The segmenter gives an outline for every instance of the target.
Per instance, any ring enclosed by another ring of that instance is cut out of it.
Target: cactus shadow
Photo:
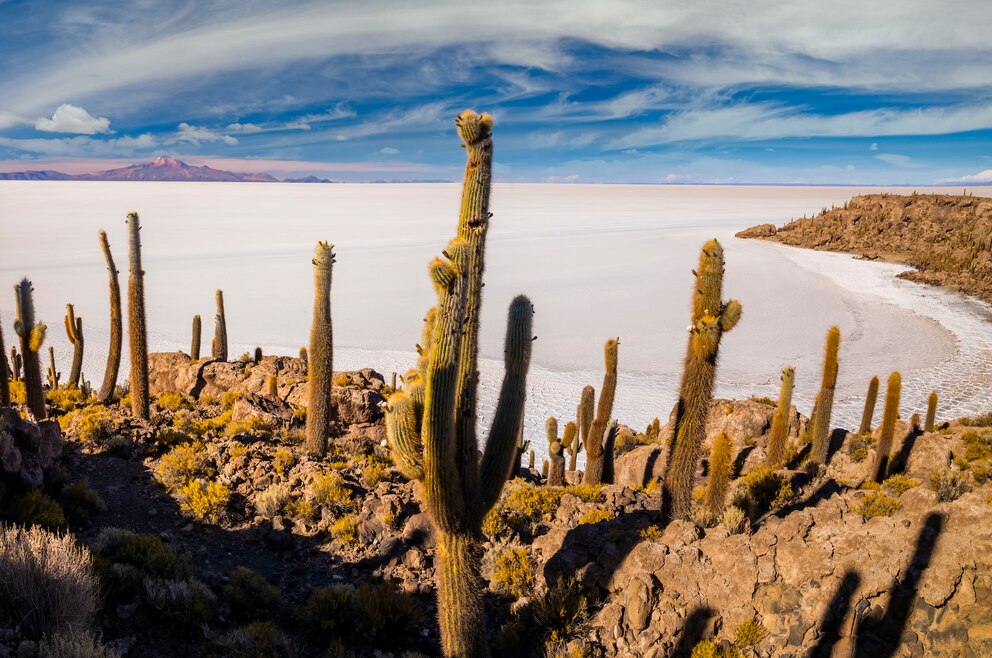
[[[902,643],[902,637],[917,601],[919,589],[923,575],[929,567],[937,545],[937,541],[943,529],[944,515],[934,511],[927,516],[917,538],[916,547],[903,576],[895,581],[889,591],[890,595],[888,608],[879,618],[866,617],[860,624],[854,658],[890,658],[895,655]]]
[[[686,619],[678,642],[669,655],[669,658],[690,658],[693,648],[708,634],[713,620],[716,616],[716,611],[708,607],[700,607],[695,609]]]
[[[844,575],[838,588],[829,602],[819,626],[821,630],[821,637],[808,654],[808,658],[830,658],[836,644],[843,638],[841,624],[851,611],[851,605],[853,596],[861,582],[861,576],[856,572],[848,570]]]
[[[908,464],[909,457],[918,438],[923,434],[922,430],[915,429],[911,429],[904,438],[897,453],[891,457],[888,469],[888,475],[904,472]]]
[[[823,483],[810,495],[798,501],[791,503],[765,515],[764,519],[772,516],[783,518],[794,512],[817,506],[821,502],[843,491],[846,488],[835,481],[830,479]]]
[[[732,477],[735,479],[740,477],[747,459],[756,447],[756,445],[752,445],[750,446],[746,446],[739,451],[734,461],[732,471]]]

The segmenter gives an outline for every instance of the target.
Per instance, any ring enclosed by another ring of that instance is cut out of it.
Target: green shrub
[[[162,617],[182,627],[196,628],[210,619],[215,601],[215,597],[208,587],[196,579],[173,580],[146,578],[144,584],[146,602],[159,612]]]
[[[490,581],[490,587],[494,592],[516,599],[530,592],[534,588],[535,576],[528,548],[521,546],[505,549],[496,557]]]
[[[15,498],[12,507],[12,513],[15,520],[22,524],[31,526],[36,525],[49,530],[57,530],[65,527],[67,523],[64,512],[58,503],[38,489],[32,489]]]
[[[102,513],[106,511],[106,505],[98,493],[90,488],[85,476],[62,488],[61,497],[64,510],[70,519],[78,523],[84,521],[92,514]]]
[[[873,491],[864,495],[860,503],[854,510],[861,515],[865,521],[879,516],[886,517],[890,517],[901,508],[901,504],[897,499],[879,491]]]
[[[264,621],[271,619],[274,613],[283,607],[283,601],[282,594],[278,588],[272,585],[260,574],[248,568],[239,566],[230,573],[228,582],[224,585],[223,593],[227,602],[230,607],[233,618],[241,622]]]
[[[9,620],[10,627],[18,627],[25,636],[36,640],[49,635],[75,631],[82,632],[88,629],[94,618],[98,606],[99,582],[93,571],[90,553],[85,547],[80,546],[72,535],[56,535],[38,527],[24,528],[0,524],[0,619]]]
[[[853,436],[848,442],[847,447],[847,453],[853,462],[858,463],[863,462],[869,454],[869,450],[875,443],[874,439],[870,433]]]
[[[130,598],[141,589],[145,577],[164,579],[183,579],[192,576],[192,567],[187,557],[180,556],[157,536],[132,532],[116,528],[104,528],[92,543],[92,549],[97,558],[95,562],[104,587],[113,595],[122,599]]]
[[[254,622],[244,626],[230,631],[215,642],[208,654],[212,658],[296,658],[299,654],[291,639],[270,623],[266,622]]]
[[[582,592],[583,588],[579,587],[574,580],[560,580],[550,584],[543,594],[536,596],[524,606],[512,612],[509,619],[501,629],[496,643],[499,653],[513,656],[544,655],[549,650],[558,650],[570,641],[586,635],[591,617],[588,603]]]
[[[967,479],[963,473],[950,469],[946,468],[932,473],[929,480],[929,486],[936,493],[937,501],[941,503],[950,502],[955,500],[968,490]]]

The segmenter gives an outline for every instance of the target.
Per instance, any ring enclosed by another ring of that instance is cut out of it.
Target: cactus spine
[[[789,366],[782,371],[780,393],[777,406],[774,414],[767,444],[766,464],[774,468],[780,465],[784,457],[786,442],[788,436],[791,414],[792,395],[794,387],[795,367]]]
[[[9,369],[5,350],[5,346],[3,336],[2,325],[0,325],[0,406],[10,406],[10,394],[9,381],[12,377]]]
[[[330,293],[332,280],[332,268],[335,258],[332,245],[325,242],[318,242],[313,260],[315,294],[309,353],[312,358],[308,368],[308,404],[306,420],[306,450],[309,455],[321,457],[326,453],[331,417],[331,393],[333,373],[333,329],[331,315]]]
[[[715,239],[703,245],[692,299],[692,311],[688,345],[674,422],[663,493],[664,516],[669,519],[688,519],[692,512],[692,494],[696,470],[702,455],[706,424],[715,381],[719,343],[724,332],[732,330],[740,319],[742,308],[738,301],[721,302],[724,267],[723,249]]]
[[[16,299],[16,308],[15,331],[20,339],[24,381],[26,393],[26,402],[36,421],[45,420],[47,412],[42,384],[40,360],[38,354],[44,341],[46,329],[44,324],[35,322],[32,294],[33,289],[29,280],[25,278],[15,287]]]
[[[226,320],[224,308],[223,291],[218,289],[215,296],[216,302],[215,329],[215,335],[212,344],[212,357],[217,360],[223,361],[227,361],[228,357],[228,350],[226,324]]]
[[[79,387],[83,357],[84,341],[82,323],[82,318],[75,316],[74,309],[72,304],[68,304],[65,319],[65,327],[68,339],[73,346],[73,358],[69,378],[67,382],[67,386],[72,387]]]
[[[53,347],[49,346],[50,365],[46,375],[50,390],[54,390],[59,387],[59,383],[62,373],[57,371]]]
[[[110,302],[110,340],[108,349],[107,364],[104,375],[104,379],[97,396],[100,402],[104,404],[111,400],[114,394],[120,369],[122,342],[122,329],[121,296],[119,280],[119,273],[116,268],[105,231],[101,230],[98,235],[102,251],[107,264],[109,282]]]
[[[604,443],[606,436],[606,429],[612,412],[617,380],[617,363],[619,339],[610,338],[604,346],[605,365],[606,369],[595,415],[591,420],[588,436],[583,439],[587,454],[586,466],[583,478],[583,484],[600,484],[602,480],[604,459]],[[588,411],[583,409],[583,422],[589,420]],[[586,402],[583,398],[583,402],[591,408],[591,402]]]
[[[713,441],[709,463],[709,473],[708,484],[704,501],[704,510],[707,517],[711,519],[716,519],[723,513],[731,477],[732,461],[732,448],[730,439],[725,433],[721,433]]]
[[[550,466],[547,483],[550,486],[564,486],[564,479],[565,463],[563,442],[558,439],[558,426],[557,419],[552,417],[547,420],[546,428],[549,445],[549,454]]]
[[[195,361],[200,359],[201,327],[202,323],[200,314],[193,315],[192,326],[191,344],[190,355],[191,359]]]
[[[932,391],[928,397],[928,404],[925,424],[924,428],[925,432],[933,432],[936,416],[938,397],[936,392]],[[0,344],[0,349],[2,349],[2,344]]]
[[[895,427],[898,417],[901,389],[901,374],[897,371],[890,374],[888,381],[882,423],[879,432],[875,461],[873,468],[873,476],[875,481],[881,483],[886,477],[892,446]]]
[[[405,388],[390,395],[386,408],[387,433],[397,466],[407,475],[421,481],[420,496],[438,531],[437,575],[442,654],[447,658],[490,655],[484,639],[483,595],[485,587],[481,574],[482,519],[495,503],[512,469],[523,413],[532,337],[532,305],[526,297],[518,296],[510,305],[504,354],[505,374],[489,435],[481,461],[477,453],[476,419],[478,338],[484,250],[490,215],[488,208],[492,162],[491,117],[468,111],[455,121],[468,156],[457,237],[448,245],[443,258],[434,259],[429,268],[439,305],[425,319],[424,344],[417,347],[421,358],[405,379]]]
[[[871,428],[879,387],[879,377],[873,376],[869,383],[861,423],[858,432],[860,436],[871,432]]]
[[[614,452],[618,429],[618,421],[612,418],[608,423],[606,429],[606,436],[604,442],[604,449],[603,464],[601,482],[605,484],[614,484]]]
[[[144,275],[141,264],[140,243],[140,223],[138,213],[132,211],[127,218],[129,233],[128,321],[129,325],[130,372],[129,380],[132,412],[135,417],[148,420],[150,410],[147,342],[143,279]]]
[[[826,464],[829,445],[832,409],[839,366],[838,357],[841,337],[839,327],[833,326],[828,331],[826,341],[821,387],[817,400],[811,433],[812,445],[810,461],[817,464]]]

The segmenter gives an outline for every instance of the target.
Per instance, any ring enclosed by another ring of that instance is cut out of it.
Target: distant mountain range
[[[138,164],[96,173],[73,175],[51,170],[0,173],[0,180],[69,180],[92,181],[172,181],[195,182],[277,182],[300,183],[331,183],[332,181],[311,176],[281,180],[265,173],[239,173],[215,169],[208,166],[193,166],[175,158],[162,156],[148,163]]]

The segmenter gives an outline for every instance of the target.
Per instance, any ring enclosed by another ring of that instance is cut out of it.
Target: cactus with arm
[[[105,230],[101,230],[98,235],[102,251],[107,264],[109,281],[110,303],[110,334],[106,369],[104,375],[104,379],[97,396],[99,401],[104,404],[112,399],[116,386],[120,368],[122,344],[122,330],[121,297],[118,271],[115,265]]]
[[[823,370],[821,386],[812,420],[811,436],[812,446],[810,461],[817,464],[825,464],[829,447],[831,417],[839,366],[838,357],[841,337],[839,327],[833,326],[828,331],[826,340]]]
[[[617,380],[617,363],[619,340],[610,338],[604,346],[605,366],[606,370],[596,409],[595,417],[591,420],[587,438],[583,440],[587,453],[586,466],[583,478],[583,484],[600,484],[602,480],[604,457],[604,447],[607,426],[612,412]],[[588,409],[583,409],[584,421],[588,420]],[[592,403],[586,403],[590,408]]]
[[[82,318],[75,315],[73,304],[68,304],[65,319],[65,327],[68,339],[73,346],[73,359],[67,386],[72,387],[79,387],[82,366],[84,343],[82,322]]]
[[[29,280],[25,278],[15,287],[16,307],[15,332],[20,339],[21,349],[20,355],[23,365],[23,378],[25,386],[26,402],[36,421],[44,420],[47,415],[44,392],[42,388],[41,369],[38,353],[44,341],[47,326],[35,322],[32,294],[33,289]]]

